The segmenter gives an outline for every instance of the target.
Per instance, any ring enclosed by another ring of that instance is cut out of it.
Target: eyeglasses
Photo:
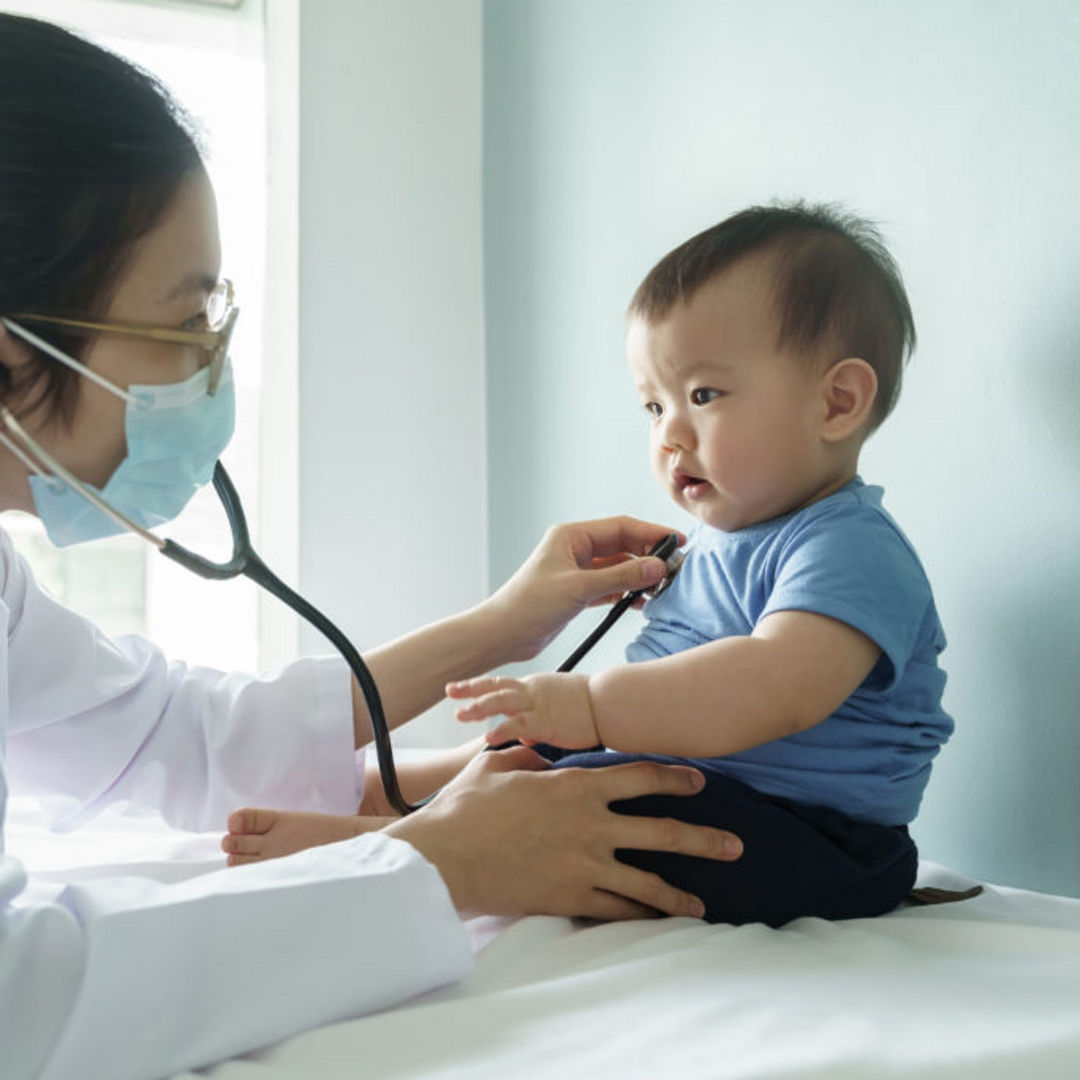
[[[233,283],[224,278],[213,289],[208,298],[205,316],[207,326],[205,330],[186,330],[177,328],[113,322],[98,322],[29,313],[13,315],[9,318],[17,321],[62,326],[76,333],[87,334],[102,334],[198,347],[208,357],[202,366],[209,367],[208,394],[214,395],[227,357],[229,345],[239,311],[235,304]]]

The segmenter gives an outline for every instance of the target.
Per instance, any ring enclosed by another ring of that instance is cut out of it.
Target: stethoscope
[[[368,710],[382,783],[389,803],[399,814],[406,815],[423,806],[430,798],[411,805],[401,794],[394,761],[392,743],[379,692],[370,670],[347,636],[322,612],[279,579],[254,551],[240,498],[223,464],[216,462],[212,483],[226,514],[232,536],[232,557],[223,562],[214,562],[169,539],[158,537],[111,506],[44,450],[37,446],[34,453],[58,476],[110,518],[154,546],[163,555],[201,577],[212,580],[226,580],[243,575],[285,603],[292,611],[321,632],[342,655],[361,689]],[[678,569],[678,537],[672,532],[648,552],[667,561],[669,571],[657,586],[627,593],[616,602],[603,620],[558,670],[570,671],[602,637],[641,594],[657,595],[669,585]],[[28,434],[5,408],[0,417],[12,433],[26,440]]]

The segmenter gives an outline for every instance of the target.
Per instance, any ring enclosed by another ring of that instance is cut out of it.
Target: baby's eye
[[[714,388],[696,388],[690,393],[690,398],[693,404],[698,405],[704,405],[720,397],[724,396],[724,392]]]
[[[184,330],[193,331],[205,331],[208,327],[208,320],[206,312],[202,311],[181,323],[180,328]]]
[[[662,408],[659,403],[652,401],[644,404],[644,407],[651,417],[658,418],[662,413]]]

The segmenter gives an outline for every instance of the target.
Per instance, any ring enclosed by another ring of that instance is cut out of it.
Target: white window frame
[[[299,157],[300,29],[299,0],[265,0],[265,40],[267,77],[268,161],[264,351],[260,461],[260,533],[264,559],[287,583],[298,586],[300,562],[299,479]],[[262,669],[274,669],[299,655],[299,618],[284,605],[263,592],[259,601],[259,658]]]

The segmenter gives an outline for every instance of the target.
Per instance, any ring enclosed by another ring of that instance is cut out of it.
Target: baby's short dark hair
[[[628,314],[651,322],[665,318],[677,304],[688,302],[703,285],[745,256],[758,252],[774,256],[775,301],[779,320],[779,348],[814,352],[827,347],[836,360],[857,356],[871,365],[878,376],[878,392],[872,415],[871,431],[885,419],[898,399],[904,364],[915,346],[915,323],[898,268],[874,225],[834,205],[797,203],[749,207],[686,241],[658,262],[635,291]]]

